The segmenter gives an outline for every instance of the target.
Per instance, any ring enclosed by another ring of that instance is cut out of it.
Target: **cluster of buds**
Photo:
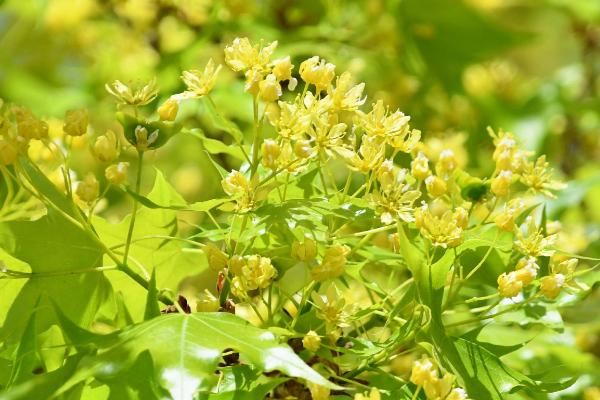
[[[422,359],[414,361],[410,379],[412,383],[423,389],[428,399],[435,400],[467,400],[467,395],[463,388],[454,387],[455,376],[449,373],[445,373],[440,379],[438,369],[429,358],[423,357]]]

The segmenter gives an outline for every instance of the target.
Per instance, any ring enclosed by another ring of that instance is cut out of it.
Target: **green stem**
[[[132,237],[136,219],[137,212],[139,204],[137,198],[133,198],[133,205],[132,214],[129,226],[125,247],[123,259],[122,264],[126,265],[127,263]],[[138,150],[138,158],[137,173],[135,187],[135,194],[139,195],[141,183],[141,179],[143,163],[143,152]]]

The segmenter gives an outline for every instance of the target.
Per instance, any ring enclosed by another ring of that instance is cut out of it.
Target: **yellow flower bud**
[[[492,179],[491,184],[491,191],[498,196],[502,197],[508,195],[509,189],[512,182],[512,178],[513,176],[512,171],[508,170],[503,170],[494,178]]]
[[[316,257],[317,251],[317,247],[315,241],[309,238],[305,238],[302,244],[301,242],[295,241],[292,244],[291,255],[295,258],[300,261],[306,262],[311,261]]]
[[[456,221],[457,226],[464,230],[465,229],[467,229],[469,220],[468,212],[463,208],[461,207],[457,207],[454,211],[454,217]]]
[[[565,283],[566,280],[564,274],[553,274],[542,278],[540,288],[543,295],[549,299],[553,299],[557,297],[560,293],[561,289]]]
[[[274,140],[270,139],[266,139],[262,144],[261,149],[262,157],[261,162],[264,167],[272,169],[277,169],[277,160],[281,152],[281,148],[279,144]]]
[[[417,156],[412,160],[411,165],[411,173],[416,179],[423,180],[427,178],[431,173],[428,164],[428,160],[426,156],[420,151]]]
[[[19,107],[13,108],[13,110],[17,124],[17,130],[19,135],[29,140],[32,139],[40,139],[48,137],[48,124],[45,122],[36,118],[29,110]]]
[[[245,264],[245,261],[243,257],[238,255],[233,255],[229,260],[228,265],[230,269],[234,274],[234,275],[238,275],[238,276],[242,274],[242,268]]]
[[[176,119],[179,108],[179,105],[176,99],[169,98],[169,99],[159,107],[157,111],[159,115],[160,120],[165,121],[173,121]]]
[[[440,379],[435,378],[425,382],[423,386],[425,392],[428,399],[445,399],[447,394],[451,391],[455,377],[451,374],[447,373]]]
[[[80,136],[84,135],[87,131],[88,121],[88,113],[86,109],[77,109],[73,110],[68,110],[65,115],[63,130],[67,135],[72,136]]]
[[[119,154],[119,145],[118,140],[114,132],[108,130],[105,135],[99,136],[96,140],[93,147],[93,153],[96,158],[101,162],[110,162],[117,158]]]
[[[536,262],[536,258],[530,257],[528,258],[521,258],[518,262],[516,266],[515,275],[516,279],[522,282],[523,286],[524,287],[530,284],[536,278],[539,267]]]
[[[453,151],[449,149],[444,149],[439,155],[438,160],[436,164],[436,172],[440,175],[448,176],[451,173],[456,169],[458,164],[455,155]]]
[[[323,261],[313,269],[312,274],[313,279],[318,282],[336,278],[343,274],[346,263],[346,256],[350,250],[346,245],[333,245],[325,250]]]
[[[17,159],[18,153],[18,149],[14,144],[9,141],[4,139],[0,139],[0,165],[10,165],[15,163]]]
[[[523,287],[523,282],[518,279],[514,270],[508,274],[504,273],[499,276],[497,280],[499,293],[503,297],[511,298],[519,294]]]
[[[447,190],[447,186],[444,180],[437,176],[431,175],[425,179],[425,183],[427,190],[428,194],[432,197],[439,197],[445,194]]]
[[[241,269],[241,276],[244,282],[244,285],[248,290],[263,289],[269,286],[271,282],[277,275],[277,271],[271,263],[271,258],[263,257],[256,255],[245,257],[246,264]]]
[[[108,182],[114,185],[119,185],[125,182],[127,175],[129,164],[128,162],[120,162],[117,164],[113,164],[106,168],[105,172],[105,176]]]
[[[220,306],[219,299],[206,289],[205,288],[204,292],[200,293],[196,302],[196,312],[214,312],[218,311]]]
[[[308,350],[314,353],[319,349],[321,343],[321,339],[319,335],[314,331],[310,330],[304,337],[302,340],[303,346]]]
[[[77,196],[83,201],[87,203],[91,203],[98,198],[99,194],[99,183],[96,178],[92,173],[88,173],[88,174],[83,181],[79,182],[76,191]]]
[[[228,259],[226,255],[218,248],[212,243],[207,243],[203,249],[207,259],[209,268],[212,270],[217,272],[222,270],[226,267],[228,263]]]
[[[504,231],[511,232],[514,230],[514,217],[513,213],[508,211],[504,211],[499,214],[495,217],[494,221],[496,225],[499,228]]]

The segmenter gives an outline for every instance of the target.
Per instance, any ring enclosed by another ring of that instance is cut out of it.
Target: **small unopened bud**
[[[128,162],[120,162],[117,164],[113,164],[106,168],[105,172],[105,176],[108,182],[114,185],[119,185],[125,182],[127,175],[129,164]]]
[[[303,346],[308,350],[314,353],[319,349],[321,343],[321,339],[319,335],[314,331],[310,330],[304,337],[302,340]]]
[[[303,243],[296,241],[293,242],[291,252],[292,256],[298,260],[304,262],[311,261],[315,258],[317,253],[317,249],[315,241],[309,238],[305,238]]]
[[[517,278],[515,271],[508,273],[508,274],[504,273],[499,276],[497,280],[499,293],[503,297],[510,298],[515,296],[519,294],[523,287],[523,282]]]
[[[158,137],[159,131],[158,129],[149,134],[147,128],[143,126],[139,125],[135,129],[134,133],[136,140],[136,148],[140,151],[145,151],[156,141]]]
[[[431,197],[439,197],[445,194],[447,190],[447,186],[444,180],[437,176],[431,175],[425,179],[425,184],[428,192]]]
[[[106,134],[98,137],[95,142],[93,148],[93,152],[95,156],[99,161],[104,162],[110,162],[117,158],[119,153],[119,146],[117,138],[114,132],[110,130],[106,132]]]
[[[17,130],[19,135],[27,139],[40,139],[48,137],[48,124],[44,121],[38,119],[27,109],[18,107],[14,109],[15,118],[17,123]]]
[[[92,173],[88,173],[88,174],[83,181],[79,182],[76,191],[77,196],[83,201],[87,203],[91,203],[98,198],[99,194],[99,183],[96,178]]]
[[[88,113],[86,109],[76,109],[74,110],[70,110],[66,112],[64,121],[63,130],[67,135],[72,136],[80,136],[84,135],[87,131],[88,121]]]
[[[445,175],[445,176],[449,174],[457,168],[457,162],[456,157],[453,151],[449,149],[446,149],[441,152],[439,156],[438,160],[436,164],[436,172],[441,175]]]
[[[179,108],[178,102],[175,100],[170,98],[164,103],[159,107],[157,111],[159,115],[159,118],[163,121],[173,121],[176,119]]]

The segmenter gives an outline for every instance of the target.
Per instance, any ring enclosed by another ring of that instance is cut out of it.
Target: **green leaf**
[[[241,142],[243,138],[243,134],[237,125],[231,121],[222,116],[215,107],[213,103],[207,99],[204,103],[206,107],[207,114],[211,121],[214,127],[229,134],[237,143]]]
[[[204,133],[199,129],[192,129],[187,131],[193,136],[201,140],[205,150],[211,154],[227,154],[232,156],[242,161],[246,161],[246,157],[244,153],[240,147],[223,143],[223,141],[211,138],[206,137]]]
[[[121,112],[117,112],[116,116],[123,127],[123,133],[128,142],[135,147],[137,143],[135,132],[136,128],[140,126],[146,129],[149,137],[153,132],[158,131],[158,135],[155,141],[147,147],[150,149],[155,150],[165,145],[171,137],[178,133],[181,129],[181,124],[171,122],[156,120],[158,121],[150,121],[125,113]]]
[[[16,352],[12,369],[8,384],[9,387],[17,383],[19,383],[31,378],[33,375],[32,373],[39,362],[37,355],[36,325],[36,310],[29,317],[22,337]],[[36,304],[36,309],[39,302],[39,298]]]

